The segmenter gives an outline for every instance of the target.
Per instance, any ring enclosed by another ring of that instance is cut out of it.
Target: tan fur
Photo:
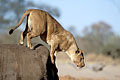
[[[16,26],[12,29],[10,30],[9,34],[12,34],[15,29],[18,28],[23,21],[26,15],[27,17],[27,22],[25,31],[21,33],[21,38],[19,44],[23,44],[23,42],[26,35],[27,37],[27,46],[31,49],[33,48],[31,44],[31,39],[35,37],[40,36],[42,40],[46,42],[47,43],[51,46],[50,54],[52,63],[54,63],[54,53],[59,51],[63,51],[67,53],[74,62],[77,61],[77,63],[76,63],[78,67],[83,67],[84,65],[84,60],[83,62],[84,58],[83,55],[81,55],[81,53],[83,54],[84,53],[80,50],[79,50],[74,38],[72,34],[64,29],[53,17],[46,12],[41,10],[34,9],[30,9],[26,11],[23,15],[17,26]],[[82,58],[82,62],[81,60]]]

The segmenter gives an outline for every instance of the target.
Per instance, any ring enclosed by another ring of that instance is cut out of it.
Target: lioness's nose
[[[86,65],[84,64],[81,66],[84,67]]]
[[[81,68],[85,66],[85,64],[83,64],[80,66]]]

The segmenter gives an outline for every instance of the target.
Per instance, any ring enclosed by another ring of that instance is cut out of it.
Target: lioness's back
[[[37,36],[41,34],[44,34],[47,30],[47,37],[52,37],[49,35],[54,34],[59,34],[64,32],[62,31],[65,31],[63,27],[59,24],[57,20],[52,17],[49,13],[42,10],[31,9],[33,10],[29,9],[31,10],[27,10],[31,12],[30,13],[28,19],[28,24],[30,28]]]
[[[47,25],[53,25],[55,27],[56,26],[58,28],[59,27],[59,29],[62,29],[63,30],[63,27],[59,24],[59,22],[54,18],[49,13],[42,10],[38,10],[38,9],[29,9],[33,15],[34,19],[36,15],[36,19],[38,19],[38,20],[36,20],[36,21],[39,21],[40,24],[42,25],[43,23],[47,23]],[[38,16],[39,16],[39,17]],[[35,21],[35,20],[34,21]],[[45,26],[45,25],[44,26]]]
[[[41,22],[46,23],[47,22],[47,27],[50,27],[50,29],[52,29],[51,31],[55,32],[60,33],[60,32],[64,31],[64,28],[59,24],[59,22],[54,18],[49,13],[42,10],[36,10],[35,8],[34,11],[35,13],[38,13],[40,17],[41,16],[40,20]],[[44,22],[43,21],[44,21]],[[45,26],[45,25],[44,25]],[[48,28],[49,29],[49,28]],[[54,30],[53,29],[54,29]]]

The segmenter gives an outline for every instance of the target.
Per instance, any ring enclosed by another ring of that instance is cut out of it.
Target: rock
[[[35,50],[30,50],[30,49],[20,45],[14,44],[0,44],[0,80],[58,80],[57,69],[55,64],[54,66],[51,62],[48,49],[45,47],[39,44],[35,46]]]
[[[103,64],[96,64],[92,66],[92,70],[97,72],[98,71],[104,70],[102,69],[106,66]]]

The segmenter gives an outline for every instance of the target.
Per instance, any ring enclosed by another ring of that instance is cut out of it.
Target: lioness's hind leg
[[[27,47],[31,48],[29,49],[34,49],[34,48],[31,43],[31,39],[34,37],[36,37],[38,36],[33,33],[32,34],[32,30],[31,32],[27,33]]]
[[[24,40],[27,34],[28,28],[28,23],[27,21],[25,31],[20,33],[22,34],[21,35],[20,40],[18,44],[23,45],[24,44]]]
[[[19,44],[22,45],[24,44],[24,40],[27,34],[27,32],[21,32],[21,36],[20,39]]]
[[[31,32],[27,33],[27,48],[28,46],[31,50],[32,49],[31,40]]]
[[[24,43],[24,41],[23,32],[21,32],[20,40],[18,44],[21,45],[25,44]]]

